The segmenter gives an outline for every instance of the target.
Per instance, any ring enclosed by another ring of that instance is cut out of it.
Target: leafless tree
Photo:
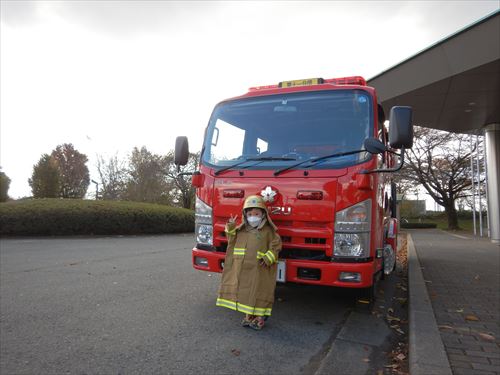
[[[180,173],[187,172],[193,172],[197,170],[200,156],[200,152],[194,153],[190,153],[187,165],[185,166],[181,166],[178,173],[177,167],[174,163],[174,152],[171,151],[167,154],[166,158],[168,165],[168,171],[167,175],[168,179],[170,194],[173,203],[184,208],[194,209],[195,199],[195,189],[191,184],[191,175],[180,175]]]
[[[126,191],[127,181],[128,175],[125,161],[118,159],[118,157],[115,153],[115,155],[106,160],[100,155],[97,156],[97,168],[100,178],[101,189],[100,190],[100,198],[107,200],[122,200]]]
[[[408,150],[405,166],[400,174],[401,178],[421,185],[435,201],[445,209],[448,221],[448,229],[459,229],[457,211],[455,205],[456,200],[468,195],[472,182],[472,176],[470,168],[470,158],[475,149],[475,144],[471,147],[469,139],[470,135],[452,133],[421,127],[415,127],[414,132],[415,136],[413,148]]]

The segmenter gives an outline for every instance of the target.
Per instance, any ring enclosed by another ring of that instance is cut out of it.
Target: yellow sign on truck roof
[[[302,86],[315,85],[324,83],[324,79],[322,78],[312,78],[308,79],[304,79],[280,82],[278,86],[281,88],[293,87],[298,86]]]

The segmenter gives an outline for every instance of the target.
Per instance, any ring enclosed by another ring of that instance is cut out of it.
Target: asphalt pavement
[[[355,311],[353,294],[331,288],[296,285],[278,286],[273,314],[263,331],[258,332],[240,327],[241,314],[214,306],[220,275],[194,270],[191,265],[192,234],[176,235],[131,237],[0,239],[0,374],[128,374],[132,373],[191,374],[324,374],[331,373],[342,374],[373,373],[385,363],[384,351],[393,338],[384,319]]]

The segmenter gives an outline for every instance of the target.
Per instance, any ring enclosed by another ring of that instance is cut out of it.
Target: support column
[[[500,243],[500,200],[499,196],[500,176],[500,124],[489,124],[484,128],[485,132],[486,158],[487,187],[488,195],[488,217],[491,237],[491,241],[495,243]]]

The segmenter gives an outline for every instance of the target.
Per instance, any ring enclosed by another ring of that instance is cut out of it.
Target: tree
[[[86,165],[88,159],[86,155],[77,151],[71,143],[67,144],[59,145],[53,150],[51,156],[56,160],[60,175],[60,192],[59,196],[63,198],[83,198],[87,191],[90,182],[89,171]]]
[[[129,159],[129,171],[128,169],[129,178],[127,182],[125,198],[129,200],[145,202],[171,204],[168,193],[167,172],[167,161],[165,157],[151,153],[144,145],[140,150],[135,146]]]
[[[415,182],[408,179],[407,178],[404,174],[400,172],[396,172],[393,176],[393,182],[396,183],[396,190],[397,194],[401,194],[403,197],[412,192],[415,188]]]
[[[47,154],[43,154],[37,164],[33,166],[33,171],[32,176],[28,181],[34,197],[37,198],[55,198],[59,196],[60,192],[60,173],[57,165],[57,161],[51,156]]]
[[[118,159],[117,154],[106,161],[102,156],[98,156],[97,161],[97,167],[101,182],[101,186],[100,195],[102,199],[111,200],[120,200],[124,198],[127,186],[127,179],[128,177],[125,162]]]
[[[8,192],[10,185],[11,181],[9,177],[2,171],[0,171],[0,202],[4,202],[8,200]]]
[[[406,162],[401,174],[403,178],[420,184],[436,202],[444,208],[448,218],[448,229],[454,230],[459,229],[457,211],[455,205],[456,200],[467,195],[472,183],[472,177],[470,167],[470,158],[475,149],[475,145],[471,148],[468,135],[447,132],[421,127],[414,127],[414,133],[415,137],[412,149],[408,150]]]
[[[194,209],[195,201],[195,189],[191,183],[191,176],[189,175],[180,176],[179,173],[186,172],[193,172],[197,169],[200,155],[200,152],[196,153],[190,153],[189,156],[188,163],[184,166],[180,166],[180,172],[177,171],[177,167],[174,163],[174,152],[170,151],[166,157],[168,164],[168,171],[167,175],[170,187],[169,191],[172,201],[172,203],[188,209]]]

